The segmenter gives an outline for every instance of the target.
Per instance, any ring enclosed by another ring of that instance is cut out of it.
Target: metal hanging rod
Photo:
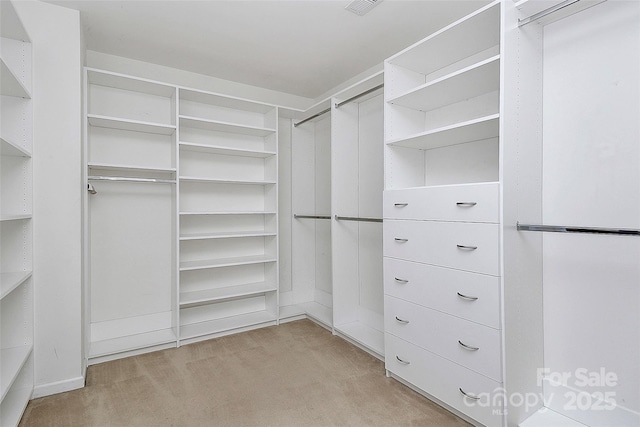
[[[331,217],[327,215],[303,215],[293,214],[294,218],[299,219],[331,219]]]
[[[120,181],[133,182],[156,183],[160,183],[175,184],[177,181],[168,179],[144,178],[119,177],[105,176],[89,176],[87,180],[100,181]]]
[[[298,127],[298,126],[324,114],[331,111],[331,109],[330,107],[309,117],[299,122],[293,124],[294,127]]]
[[[353,221],[366,222],[383,222],[383,219],[379,218],[369,218],[355,217],[351,217],[341,216],[335,215],[335,220]]]
[[[563,233],[584,233],[595,234],[618,235],[640,236],[640,229],[622,229],[612,228],[590,227],[564,226],[539,225],[523,224],[517,223],[517,230],[520,231],[554,232]]]
[[[520,27],[526,25],[530,23],[538,20],[546,16],[554,13],[558,11],[581,1],[582,0],[566,0],[561,3],[555,5],[532,15],[526,18],[518,20],[518,26]]]
[[[361,93],[345,100],[335,104],[335,107],[338,108],[345,104],[346,104],[361,97],[368,95],[368,94],[376,91],[384,87],[384,84],[379,84],[381,85],[376,86]]]

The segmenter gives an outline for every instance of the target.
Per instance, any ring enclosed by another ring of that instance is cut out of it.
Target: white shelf
[[[92,342],[90,346],[89,358],[93,358],[130,351],[146,348],[169,343],[177,341],[175,333],[172,329],[163,329],[161,330],[153,331],[146,333],[120,337],[108,340]]]
[[[213,183],[224,184],[252,185],[271,185],[277,183],[274,181],[258,181],[242,180],[220,179],[208,178],[196,177],[180,176],[179,179],[183,182]]]
[[[180,262],[180,271],[189,271],[194,270],[225,267],[267,263],[276,262],[276,256],[271,256],[260,255],[258,256],[250,256],[240,257],[224,258],[211,260],[189,261],[184,261]]]
[[[204,91],[190,89],[184,88],[180,88],[180,100],[188,101],[220,107],[228,109],[264,114],[274,109],[275,105],[266,104],[250,100],[227,96]]]
[[[168,85],[158,82],[146,79],[138,78],[117,73],[87,68],[88,84],[102,86],[153,95],[169,98],[173,96],[176,90],[174,86]]]
[[[2,58],[0,56],[0,73],[1,79],[0,81],[1,95],[6,96],[11,96],[30,99],[31,95],[30,91],[26,88],[20,80]]]
[[[212,211],[202,212],[188,211],[180,212],[180,215],[240,215],[274,215],[277,213],[274,211]]]
[[[308,316],[330,328],[332,327],[332,309],[313,301],[311,302],[301,303],[297,306],[304,310],[305,314]]]
[[[0,426],[17,426],[21,419],[28,403],[32,396],[33,392],[33,386],[28,387],[22,387],[16,390],[12,389],[1,403],[0,416]],[[4,3],[5,1],[0,2]]]
[[[291,305],[287,306],[280,306],[279,311],[279,317],[281,320],[286,319],[302,316],[306,316],[305,310],[298,305]]]
[[[179,115],[180,122],[180,126],[185,127],[197,128],[207,130],[219,132],[243,134],[247,135],[264,137],[276,132],[276,130],[267,128],[249,126],[220,121],[199,118]]]
[[[459,102],[488,93],[499,90],[500,86],[500,56],[496,55],[490,58],[420,86],[389,100],[388,103],[422,111],[430,111],[437,108]]]
[[[32,273],[31,271],[21,271],[23,272],[1,273],[0,276],[0,300],[4,298],[15,289],[31,277]]]
[[[335,330],[368,349],[380,355],[384,355],[384,335],[383,331],[375,329],[360,322],[354,322],[335,326],[334,325]]]
[[[265,158],[276,155],[276,153],[274,152],[255,150],[240,149],[229,147],[201,144],[184,142],[180,142],[179,145],[182,149],[190,151],[203,152],[214,154],[248,157]]]
[[[32,156],[30,152],[16,144],[4,138],[0,137],[0,155],[5,156],[23,157],[30,158]]]
[[[0,37],[28,42],[31,40],[24,26],[11,1],[0,1]]]
[[[176,131],[176,126],[158,123],[147,122],[113,117],[89,114],[87,116],[90,125],[92,126],[106,128],[157,134],[166,135],[171,135]]]
[[[587,426],[579,422],[569,418],[545,407],[544,407],[525,420],[525,421],[519,424],[519,427],[547,427],[551,426],[556,427],[587,427]]]
[[[251,326],[274,322],[276,321],[276,316],[265,311],[259,311],[251,313],[235,316],[181,326],[181,340],[184,340],[227,331]]]
[[[219,301],[262,294],[269,292],[275,292],[277,289],[274,283],[264,282],[259,282],[221,288],[187,292],[181,292],[180,297],[180,307],[198,304],[219,302]]]
[[[180,235],[180,241],[215,239],[237,238],[258,237],[265,237],[276,236],[276,232],[267,232],[258,230],[258,231],[227,232],[208,233],[186,234]]]
[[[0,217],[0,222],[11,221],[15,221],[28,220],[32,218],[32,214],[17,214],[15,215],[7,215]]]
[[[500,41],[500,0],[494,2],[436,32],[393,56],[387,62],[391,64],[400,66],[427,75],[478,53],[499,45]]]
[[[175,173],[177,168],[163,168],[140,166],[134,166],[111,164],[107,164],[89,162],[87,167],[94,169],[114,171],[148,172],[173,173]]]
[[[492,138],[499,137],[499,114],[495,114],[460,123],[459,123],[392,140],[387,142],[388,145],[392,145],[425,150]]]
[[[1,400],[4,400],[5,397],[31,354],[33,346],[31,345],[26,345],[24,346],[9,348],[0,350],[0,359],[1,363],[0,368],[0,390]]]

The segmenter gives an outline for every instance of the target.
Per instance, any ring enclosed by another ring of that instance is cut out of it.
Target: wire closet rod
[[[379,89],[384,87],[384,83],[379,85],[365,91],[346,100],[335,104],[336,109],[337,108],[352,101],[375,91]],[[296,127],[324,114],[331,111],[331,107],[323,110],[313,115],[294,124],[293,126]]]
[[[563,2],[550,7],[526,18],[518,20],[518,26],[520,27],[528,24],[558,11],[581,1],[582,0],[565,0]]]
[[[335,220],[353,221],[366,222],[379,222],[379,223],[383,222],[383,219],[379,218],[369,218],[355,217],[351,217],[341,216],[335,215]]]
[[[596,234],[621,235],[640,236],[640,229],[623,229],[613,228],[591,227],[565,226],[538,225],[524,224],[517,223],[517,230],[520,231],[554,232],[563,233],[583,233]]]
[[[120,181],[133,182],[156,183],[160,183],[175,184],[177,181],[168,179],[144,178],[119,177],[105,176],[89,176],[87,180],[102,181]]]
[[[294,218],[299,219],[331,219],[331,217],[327,215],[305,215],[293,214]]]

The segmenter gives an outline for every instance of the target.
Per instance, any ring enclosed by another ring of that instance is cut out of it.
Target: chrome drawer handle
[[[459,340],[458,341],[459,345],[464,348],[470,351],[475,351],[479,350],[479,347],[476,347],[470,346],[466,344]]]
[[[464,300],[474,301],[478,300],[478,297],[473,297],[462,294],[458,292],[457,295],[461,298],[466,299]]]
[[[411,322],[410,321],[402,319],[396,316],[395,315],[395,319],[399,322],[403,324],[407,324]]]
[[[409,365],[411,363],[408,361],[403,360],[396,355],[395,358],[396,356],[397,361],[405,365]]]
[[[408,239],[404,238],[394,238],[395,241],[400,243],[404,243],[408,242]]]
[[[394,205],[395,207],[399,207],[399,208],[408,206],[408,203],[395,203]]]
[[[478,396],[472,395],[466,392],[461,388],[459,388],[459,391],[466,397],[474,400],[478,400],[481,398]]]
[[[476,246],[460,245],[458,243],[457,247],[462,250],[475,250],[479,247]]]
[[[398,277],[394,277],[394,280],[399,283],[405,284],[409,282],[409,280],[397,278]]]
[[[460,207],[472,207],[478,204],[476,203],[478,202],[457,202],[456,205]]]

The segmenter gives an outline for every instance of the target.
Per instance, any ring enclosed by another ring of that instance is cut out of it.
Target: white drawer
[[[448,405],[465,414],[471,418],[489,427],[502,426],[502,404],[504,393],[501,383],[492,380],[389,334],[385,334],[385,351],[386,369],[401,378]],[[477,400],[464,396],[460,390],[481,399]]]
[[[499,224],[494,224],[397,220],[384,220],[383,229],[383,250],[384,256],[448,267],[499,276]]]
[[[474,184],[443,186],[384,191],[383,200],[383,218],[394,219],[437,220],[499,223],[499,183],[482,183]]]
[[[385,331],[430,351],[498,381],[502,379],[501,368],[501,339],[499,330],[491,328],[412,303],[385,295],[384,303],[385,317]]]
[[[442,267],[385,257],[383,261],[384,265],[384,284],[385,294],[409,301],[444,312],[498,329],[501,328],[500,319],[500,278],[483,274],[474,273]]]

